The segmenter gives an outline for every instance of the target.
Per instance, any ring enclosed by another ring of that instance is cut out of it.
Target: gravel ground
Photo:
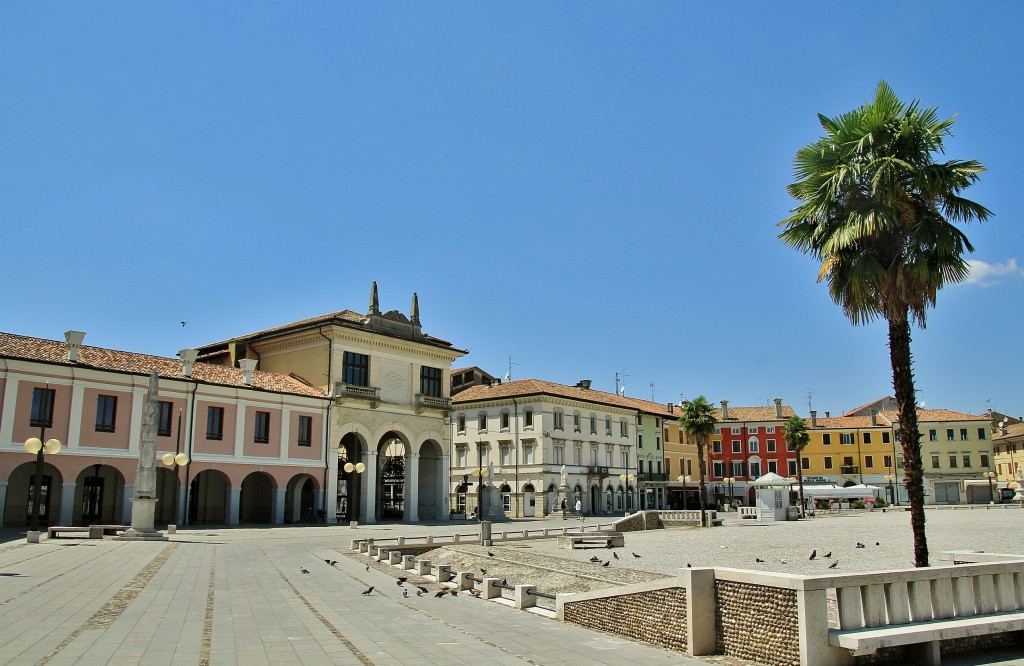
[[[650,580],[673,575],[682,567],[726,567],[807,575],[838,574],[913,567],[913,545],[908,512],[897,510],[820,515],[800,521],[763,524],[727,515],[724,526],[708,529],[688,527],[625,533],[625,547],[612,550],[601,548],[566,550],[558,548],[555,539],[535,540],[485,548],[470,544],[439,548],[422,556],[436,564],[449,564],[460,571],[486,569],[489,576],[508,578],[509,583],[532,583],[545,592],[575,592]],[[938,564],[941,551],[963,550],[1024,555],[1024,543],[1019,536],[1024,523],[1024,511],[1010,509],[930,510],[926,516],[926,528],[932,565]],[[591,556],[601,558],[601,564],[590,563]],[[812,549],[817,551],[816,560],[808,559]]]

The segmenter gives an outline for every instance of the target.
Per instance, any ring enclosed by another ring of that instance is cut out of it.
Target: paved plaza
[[[228,664],[311,663],[338,664],[669,664],[746,663],[722,658],[696,659],[566,624],[463,594],[457,597],[420,596],[395,583],[399,572],[348,552],[352,538],[474,532],[473,524],[260,528],[192,528],[179,530],[167,543],[60,539],[29,546],[15,531],[0,534],[0,664]],[[612,566],[600,568],[609,585],[643,576],[671,575],[680,566],[720,566],[806,574],[823,573],[833,560],[840,573],[909,566],[911,543],[908,513],[875,511],[761,526],[729,516],[723,527],[706,530],[688,528],[629,533]],[[929,510],[929,541],[934,563],[942,550],[974,550],[1024,554],[1024,510]],[[565,551],[548,540],[493,547],[489,566],[512,583],[534,582],[515,578],[558,559],[558,568],[588,567],[595,552],[610,560],[605,551]],[[512,522],[508,528],[562,527],[568,523],[558,520]],[[960,664],[1024,664],[1011,656],[954,662]],[[471,555],[473,544],[459,546]]]

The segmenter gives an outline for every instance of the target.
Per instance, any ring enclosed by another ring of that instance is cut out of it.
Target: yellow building
[[[664,443],[666,468],[668,475],[668,495],[669,505],[671,509],[695,508],[699,506],[698,489],[700,477],[696,444],[688,440],[678,420],[666,419],[664,427]],[[709,458],[709,452],[705,452],[705,464]],[[687,498],[684,503],[684,492]],[[684,479],[688,476],[689,480]]]
[[[828,484],[847,486],[862,484],[884,487],[886,500],[892,500],[896,485],[902,477],[901,461],[895,441],[894,425],[891,420],[880,414],[864,416],[818,417],[813,410],[807,423],[810,440],[801,455],[800,465],[805,485]],[[795,461],[790,461],[788,473],[791,477],[796,474]]]
[[[1006,482],[1017,481],[1017,469],[1024,469],[1024,423],[1018,422],[1016,423],[1008,423],[1001,427],[997,427],[992,439],[993,449],[993,470],[996,474],[995,480],[1005,486]]]

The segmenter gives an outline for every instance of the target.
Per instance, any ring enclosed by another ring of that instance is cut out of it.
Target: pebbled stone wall
[[[718,653],[747,659],[771,666],[800,666],[797,592],[793,590],[721,580],[717,580],[715,584],[716,596],[716,647]]]
[[[564,620],[589,628],[641,641],[684,653],[687,647],[687,626],[686,591],[680,587],[624,595],[564,604]]]

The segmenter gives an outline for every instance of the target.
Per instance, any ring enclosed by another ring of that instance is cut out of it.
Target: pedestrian
[[[575,510],[577,514],[577,519],[583,522],[584,518],[581,498],[577,498],[575,505]]]
[[[562,519],[565,520],[567,519],[567,500],[564,496],[561,501],[561,507]]]

